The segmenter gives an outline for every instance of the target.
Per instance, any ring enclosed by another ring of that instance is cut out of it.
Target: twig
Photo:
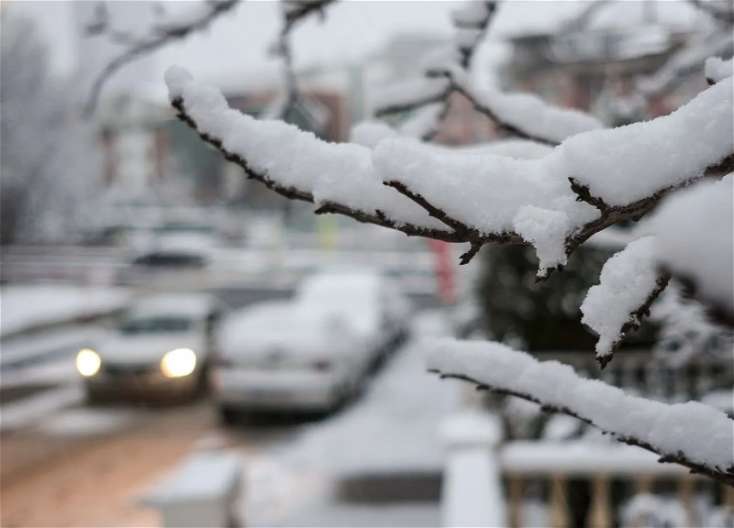
[[[123,39],[124,43],[132,46],[107,64],[100,74],[94,80],[84,111],[85,115],[90,116],[94,113],[103,87],[107,80],[116,72],[125,65],[168,44],[173,41],[182,39],[193,33],[203,30],[211,23],[223,14],[231,10],[238,4],[240,0],[222,0],[211,2],[207,2],[208,10],[206,14],[188,24],[169,27],[160,27],[156,33],[148,38],[138,41],[132,41],[122,34],[112,31],[108,32],[112,38],[118,40]]]

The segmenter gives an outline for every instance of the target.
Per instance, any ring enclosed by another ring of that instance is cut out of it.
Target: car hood
[[[119,364],[130,364],[155,363],[159,361],[165,353],[176,348],[192,348],[200,358],[206,352],[201,338],[195,335],[187,333],[175,333],[177,334],[128,336],[118,334],[98,343],[95,349],[99,354],[103,362]]]

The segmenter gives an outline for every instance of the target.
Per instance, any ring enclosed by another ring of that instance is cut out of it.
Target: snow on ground
[[[3,406],[0,412],[0,431],[4,431],[16,429],[33,424],[43,417],[51,414],[61,409],[81,402],[85,396],[81,385],[75,384],[41,392],[34,396]]]
[[[43,367],[51,360],[61,358],[70,365],[74,365],[70,359],[79,348],[99,338],[105,331],[100,325],[81,325],[66,325],[60,328],[53,328],[43,331],[37,331],[30,335],[24,335],[4,340],[0,357],[0,366],[3,370],[3,384],[7,385],[11,380],[24,377],[24,372]]]
[[[425,372],[425,359],[417,346],[409,345],[388,365],[385,374],[377,379],[364,399],[342,414],[327,422],[306,432],[295,448],[288,453],[288,458],[298,465],[315,465],[340,475],[381,472],[392,472],[420,470],[439,470],[442,466],[442,447],[439,437],[439,426],[443,418],[458,407],[459,392],[455,383],[442,381]]]
[[[291,441],[279,444],[263,455],[245,455],[246,480],[243,512],[248,525],[270,525],[329,526],[342,525],[348,519],[350,525],[377,526],[402,525],[434,525],[438,520],[438,506],[431,503],[389,505],[378,503],[374,505],[339,503],[334,496],[339,478],[348,476],[426,472],[440,472],[443,466],[443,451],[439,431],[441,420],[458,407],[460,382],[441,381],[426,372],[422,349],[413,341],[397,352],[374,380],[360,400],[333,417],[317,424],[304,427],[302,432]],[[413,335],[447,335],[448,326],[440,312],[430,311],[417,315]]]
[[[72,408],[61,412],[43,422],[39,428],[44,432],[58,436],[87,436],[111,433],[122,430],[135,418],[139,411],[123,408],[119,409],[109,408],[101,409],[79,408]]]
[[[0,324],[0,335],[5,336],[39,326],[100,315],[122,309],[127,303],[130,295],[123,289],[117,288],[83,287],[67,285],[49,285],[35,286],[5,286],[0,291],[0,304],[2,308],[2,318]]]

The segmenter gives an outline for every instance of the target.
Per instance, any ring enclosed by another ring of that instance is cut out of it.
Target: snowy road
[[[313,526],[342,525],[348,519],[352,526],[435,525],[438,519],[437,486],[443,457],[437,431],[443,416],[455,407],[458,395],[451,383],[442,383],[425,372],[419,346],[409,343],[378,373],[360,399],[334,415],[298,422],[275,419],[247,423],[227,430],[218,424],[211,406],[205,401],[182,407],[151,409],[115,407],[90,408],[79,406],[59,411],[30,427],[2,435],[2,459],[13,463],[3,468],[1,493],[3,497],[1,526],[156,526],[159,519],[139,504],[140,495],[195,448],[217,448],[238,454],[243,462],[245,480],[242,517],[249,526]],[[423,322],[435,331],[441,324],[423,317]],[[391,502],[386,493],[401,496],[404,502]]]

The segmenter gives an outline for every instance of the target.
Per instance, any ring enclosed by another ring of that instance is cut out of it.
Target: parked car
[[[370,370],[406,334],[409,305],[405,298],[389,286],[381,276],[372,273],[348,274],[322,274],[306,280],[293,300],[263,303],[234,313],[224,322],[219,333],[218,353],[212,367],[212,390],[223,421],[232,423],[241,411],[268,410],[301,411],[329,411],[358,392]]]
[[[212,296],[193,294],[170,294],[155,296],[139,301],[126,312],[117,328],[105,339],[79,351],[76,357],[76,367],[85,384],[89,401],[119,399],[130,397],[183,397],[196,395],[206,381],[205,373],[214,347],[214,331],[224,307]]]

